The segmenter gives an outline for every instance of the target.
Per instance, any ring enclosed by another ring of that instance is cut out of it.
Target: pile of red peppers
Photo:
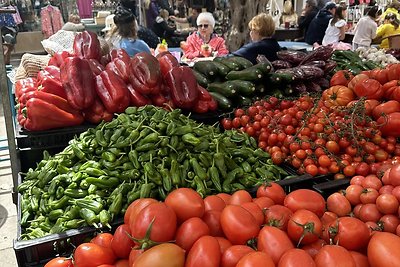
[[[76,35],[74,42],[72,55],[65,51],[53,55],[47,67],[38,73],[37,78],[29,78],[17,81],[15,85],[15,94],[17,101],[18,121],[21,126],[30,131],[41,131],[50,129],[80,125],[85,121],[96,124],[104,120],[109,122],[113,117],[113,113],[121,113],[129,106],[141,106],[150,104],[167,108],[179,108],[200,113],[217,110],[217,103],[205,89],[198,85],[192,70],[188,67],[181,66],[173,55],[167,52],[162,53],[155,57],[147,53],[142,52],[131,58],[123,49],[113,50],[108,55],[102,55],[99,41],[95,33],[85,31]]]

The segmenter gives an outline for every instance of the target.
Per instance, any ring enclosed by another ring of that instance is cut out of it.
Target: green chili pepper
[[[85,220],[79,219],[74,219],[67,221],[64,223],[64,227],[68,229],[77,229],[83,226],[85,222]]]
[[[250,164],[247,162],[245,161],[241,163],[241,166],[244,171],[244,172],[248,173],[252,172],[252,168]]]
[[[203,153],[205,152],[202,152],[199,156],[198,154],[198,158],[200,162],[203,166],[204,168],[208,168],[210,167],[210,163],[205,155]]]
[[[63,216],[65,218],[69,220],[74,219],[80,218],[79,217],[79,212],[81,208],[78,206],[74,205],[69,207],[71,208],[67,211],[66,212]]]
[[[138,160],[138,152],[135,150],[131,150],[130,152],[129,150],[128,157],[129,159],[132,164],[133,164],[134,168],[139,169],[141,166]]]
[[[172,136],[170,139],[170,146],[175,149],[177,147],[179,143],[179,137],[177,136]]]
[[[118,177],[119,178],[126,181],[135,180],[141,177],[140,172],[136,169],[130,169],[132,170],[127,170],[122,172]]]
[[[108,210],[111,215],[111,217],[116,218],[114,217],[118,216],[121,211],[122,207],[123,197],[122,193],[118,193],[114,200],[110,206]]]
[[[153,143],[147,143],[140,146],[137,146],[136,149],[137,152],[141,152],[152,151],[156,149],[155,144]]]
[[[97,186],[99,188],[111,188],[117,186],[120,182],[118,178],[114,177],[100,176],[99,178],[91,177],[86,178],[86,180],[89,184],[93,184]]]
[[[141,194],[141,189],[140,191],[138,190],[136,191],[130,191],[127,196],[127,201],[128,199],[127,203],[129,203],[129,204],[136,200],[137,199],[139,199]]]
[[[193,180],[194,181],[196,186],[196,191],[202,196],[200,197],[205,197],[207,193],[207,192],[204,182],[203,184],[204,180],[203,182],[200,178],[201,177],[195,176]]]
[[[49,219],[49,220],[54,221],[58,221],[56,220],[64,214],[64,210],[62,209],[55,209],[57,210],[53,210],[47,215]]]
[[[104,151],[101,156],[101,158],[105,160],[106,161],[111,162],[115,162],[116,160],[116,156],[112,153],[108,151]]]
[[[176,160],[172,160],[171,163],[171,165],[170,172],[173,185],[179,185],[181,184],[181,180],[180,175],[178,162]]]
[[[78,188],[80,189],[70,189],[66,188],[64,192],[64,195],[68,196],[72,198],[82,198],[88,195],[88,192],[89,191]]]
[[[143,166],[144,170],[144,171],[148,178],[153,182],[158,185],[162,185],[162,178],[158,171],[155,168],[152,163],[148,162]]]
[[[100,212],[103,208],[103,204],[95,200],[88,198],[84,198],[80,199],[76,199],[75,201],[75,204],[81,208],[86,208],[91,210],[96,214],[100,213]]]
[[[26,211],[22,213],[22,216],[20,222],[21,226],[25,227],[26,226],[28,225],[28,222],[32,215],[29,211]]]
[[[99,222],[99,218],[96,214],[96,213],[91,210],[87,208],[83,208],[80,210],[80,214],[81,218],[85,220],[85,221],[88,225],[92,225],[98,228],[97,224]]]
[[[218,170],[215,166],[211,166],[208,170],[208,174],[214,186],[217,191],[218,192],[222,192],[222,188],[220,179]]]
[[[215,164],[221,174],[223,178],[227,177],[227,169],[225,163],[224,155],[221,153],[215,153],[214,156]]]
[[[106,174],[105,173],[103,170],[89,167],[82,171],[84,172],[91,176],[99,177]]]
[[[166,134],[169,136],[170,136],[174,133],[176,126],[174,122],[173,121],[169,123],[166,130]]]
[[[167,196],[166,192],[165,192],[163,187],[158,187],[158,193],[159,197],[161,200],[165,200]]]
[[[56,191],[56,197],[57,199],[61,199],[64,195],[64,191],[65,191],[63,187],[61,186],[59,186]]]
[[[131,106],[131,107],[126,108],[125,113],[129,115],[132,115],[137,113],[137,109],[139,108],[135,107]]]
[[[70,169],[67,167],[61,164],[58,164],[57,169],[57,173],[60,174],[66,174],[70,172]]]
[[[46,185],[58,174],[56,170],[52,169],[53,170],[48,170],[46,173],[41,179],[39,178],[38,186],[41,188],[42,188]]]
[[[86,154],[83,152],[81,148],[79,148],[77,144],[71,144],[71,146],[73,150],[75,156],[80,159],[84,159]]]
[[[155,158],[157,152],[154,150],[150,151],[149,151],[139,156],[138,161],[141,162],[146,162],[150,161],[150,160]]]
[[[140,198],[148,198],[150,195],[151,190],[154,188],[154,184],[152,183],[148,183],[146,184],[142,184],[140,190]]]
[[[96,141],[97,141],[99,145],[103,147],[107,147],[109,145],[107,141],[105,139],[104,134],[102,130],[97,130],[95,134]]]
[[[139,147],[145,144],[152,143],[157,143],[155,142],[159,141],[159,134],[154,132],[149,134],[138,142],[137,145]]]
[[[70,199],[69,197],[64,195],[58,200],[53,201],[49,203],[50,209],[54,210],[57,209],[61,209],[68,205]]]
[[[176,127],[174,131],[173,132],[174,135],[184,135],[188,133],[190,133],[194,130],[193,129],[191,125],[183,125],[185,126],[180,126]]]
[[[229,193],[232,191],[232,187],[231,185],[234,180],[242,175],[243,175],[243,171],[241,168],[237,168],[228,173],[227,177],[223,182],[222,188],[224,192]]]
[[[225,164],[228,170],[233,170],[238,168],[239,167],[233,159],[228,156],[225,156],[224,158]]]
[[[104,227],[105,226],[109,228],[110,229],[112,228],[110,224],[108,223],[110,223],[112,219],[110,213],[106,210],[102,210],[99,214],[99,220],[101,224]]]
[[[182,141],[185,143],[195,146],[199,145],[201,142],[201,140],[195,136],[195,135],[191,133],[187,133],[182,136]]]
[[[172,188],[172,178],[170,173],[170,171],[164,168],[160,170],[160,175],[161,173],[162,179],[163,187],[166,192],[170,192]]]
[[[207,180],[208,178],[208,176],[206,172],[199,164],[196,158],[191,158],[190,161],[189,161],[193,169],[195,174],[202,180]]]

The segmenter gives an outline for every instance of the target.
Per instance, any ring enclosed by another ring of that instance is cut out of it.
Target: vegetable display
[[[384,67],[386,67],[388,64],[399,63],[399,62],[393,54],[388,53],[383,49],[379,49],[374,47],[368,48],[364,47],[360,47],[356,49],[356,51],[362,59],[372,61]]]
[[[234,131],[225,131],[221,134],[218,128],[199,124],[185,116],[177,109],[170,112],[153,106],[131,107],[110,122],[104,122],[77,137],[60,153],[52,157],[48,156],[26,174],[23,182],[17,187],[21,195],[21,208],[22,212],[21,225],[24,229],[21,239],[30,239],[79,227],[83,225],[108,226],[110,222],[124,212],[129,204],[136,199],[150,197],[164,199],[169,192],[178,187],[189,187],[194,189],[202,196],[220,192],[230,193],[240,189],[251,188],[265,181],[278,180],[288,175],[285,171],[272,163],[269,154],[258,148],[255,139],[247,135]]]
[[[378,60],[374,60],[370,59],[364,60],[360,57],[358,53],[350,50],[337,50],[334,51],[331,59],[337,63],[336,71],[341,70],[348,70],[354,74],[358,74],[363,71],[366,71],[382,67],[382,66]]]

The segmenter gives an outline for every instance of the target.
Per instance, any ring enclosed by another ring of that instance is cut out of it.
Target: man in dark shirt
[[[298,26],[300,30],[302,30],[304,36],[307,31],[308,28],[310,24],[313,19],[317,14],[319,10],[317,7],[317,1],[315,0],[307,0],[306,3],[306,5],[302,12],[302,13],[298,20]],[[304,37],[302,38],[304,41]]]
[[[197,28],[197,19],[198,15],[202,12],[202,9],[200,8],[193,8],[190,16],[189,16],[185,18],[179,18],[175,16],[170,16],[170,19],[178,23],[189,23],[189,26],[193,28]]]
[[[330,2],[322,9],[320,10],[316,16],[311,22],[306,33],[305,38],[305,42],[311,45],[315,43],[321,44],[330,20],[333,16],[335,14],[336,8],[336,4],[332,2]]]

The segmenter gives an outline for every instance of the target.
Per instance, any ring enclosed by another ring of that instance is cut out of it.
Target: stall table
[[[294,40],[303,37],[303,33],[301,29],[297,28],[277,28],[274,35],[275,39],[279,41],[292,40]]]

